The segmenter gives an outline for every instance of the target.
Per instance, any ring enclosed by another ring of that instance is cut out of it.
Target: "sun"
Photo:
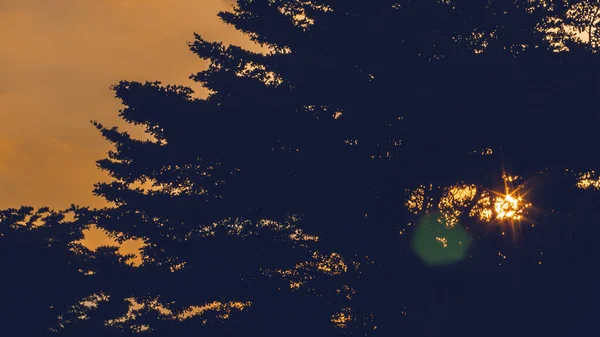
[[[518,221],[523,219],[523,215],[525,211],[531,204],[523,202],[522,197],[514,197],[509,194],[504,195],[496,197],[494,204],[494,210],[496,214],[496,219],[500,221],[505,220],[509,220]]]
[[[529,209],[532,205],[531,203],[526,201],[525,198],[526,193],[524,183],[514,187],[514,183],[523,179],[518,176],[511,176],[504,173],[502,177],[504,184],[504,193],[493,192],[495,195],[491,204],[490,220],[495,220],[494,223],[502,228],[508,227],[511,231],[512,236],[516,238],[519,235],[521,222],[525,219]],[[501,233],[505,236],[505,230]]]
[[[523,196],[527,193],[522,191],[525,189],[523,184],[519,185],[515,188],[512,183],[522,179],[521,177],[508,175],[505,172],[502,176],[504,183],[504,196],[498,196],[495,201],[494,206],[497,220],[511,220],[518,221],[523,219],[524,214],[531,204],[524,201]]]

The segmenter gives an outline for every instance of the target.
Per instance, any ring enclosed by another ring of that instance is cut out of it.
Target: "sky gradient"
[[[193,32],[199,33],[206,39],[250,47],[247,38],[233,28],[222,23],[216,14],[231,7],[231,0],[84,0],[0,0],[0,124],[0,209],[25,205],[63,209],[73,204],[101,207],[105,201],[92,195],[93,184],[107,179],[106,174],[96,168],[95,161],[104,157],[110,146],[89,122],[94,119],[106,125],[124,126],[117,116],[120,102],[109,88],[120,80],[153,81],[191,86],[201,96],[203,89],[188,79],[189,75],[205,68],[207,64],[189,51],[186,43],[193,39]],[[125,127],[136,135],[141,135],[140,131]]]

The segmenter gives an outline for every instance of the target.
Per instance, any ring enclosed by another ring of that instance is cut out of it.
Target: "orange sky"
[[[0,144],[0,209],[22,205],[43,206],[60,209],[68,207],[72,203],[97,207],[103,205],[103,200],[92,196],[93,184],[107,177],[95,167],[95,160],[103,158],[110,147],[88,121],[97,120],[106,125],[122,125],[117,116],[120,104],[109,87],[120,80],[149,81],[159,80],[166,84],[181,84],[191,86],[201,94],[201,88],[188,79],[189,75],[204,68],[206,64],[189,51],[186,42],[192,40],[194,30],[205,38],[248,47],[248,40],[233,28],[222,23],[216,15],[218,11],[230,8],[231,0],[0,0]]]

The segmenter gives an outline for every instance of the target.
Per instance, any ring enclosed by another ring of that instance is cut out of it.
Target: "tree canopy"
[[[151,140],[136,139],[119,129],[93,122],[115,149],[97,164],[113,178],[111,182],[96,184],[95,193],[113,204],[103,209],[75,208],[74,226],[99,226],[118,240],[139,239],[144,243],[139,267],[129,266],[106,250],[95,253],[113,261],[97,272],[112,290],[76,280],[83,275],[57,256],[46,255],[67,277],[62,286],[74,291],[67,283],[92,285],[76,294],[60,295],[71,305],[88,293],[108,295],[121,305],[107,316],[87,314],[107,332],[153,336],[334,336],[338,335],[409,336],[475,335],[498,336],[566,335],[585,331],[594,322],[588,309],[596,298],[593,264],[597,257],[593,249],[598,232],[598,142],[596,135],[600,116],[596,110],[599,4],[595,1],[415,0],[238,0],[232,10],[219,17],[265,48],[262,54],[195,36],[189,49],[211,65],[190,77],[211,92],[199,99],[189,87],[124,81],[112,88],[125,107],[118,114],[126,122],[144,127]],[[87,263],[88,250],[69,251],[60,253]],[[36,302],[45,313],[53,302]],[[54,236],[54,225],[39,226]]]

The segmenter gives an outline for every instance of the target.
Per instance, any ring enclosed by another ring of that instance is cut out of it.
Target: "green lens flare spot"
[[[412,238],[411,246],[413,250],[420,259],[428,266],[436,266],[452,264],[462,261],[467,255],[472,239],[468,231],[459,223],[449,228],[445,223],[444,218],[441,213],[434,213],[425,215],[418,223]]]

